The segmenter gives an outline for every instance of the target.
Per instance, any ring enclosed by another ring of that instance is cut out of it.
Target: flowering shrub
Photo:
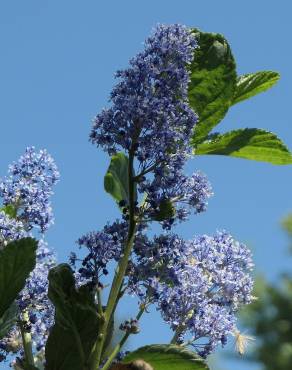
[[[192,240],[184,240],[173,231],[176,224],[187,220],[190,213],[197,214],[206,211],[209,198],[213,195],[211,186],[206,176],[198,170],[188,177],[184,172],[185,163],[191,155],[213,154],[228,155],[280,164],[292,163],[291,153],[274,134],[258,129],[235,130],[225,134],[215,134],[211,131],[223,118],[230,106],[269,88],[278,80],[276,72],[263,72],[237,77],[234,59],[227,41],[221,35],[205,33],[179,25],[159,25],[145,43],[144,50],[131,60],[129,68],[116,72],[117,82],[110,95],[111,105],[95,117],[90,136],[91,142],[106,151],[112,158],[104,181],[105,189],[114,199],[121,212],[121,219],[108,224],[100,231],[92,231],[80,237],[77,242],[84,251],[82,260],[74,250],[69,257],[69,264],[56,265],[56,258],[44,240],[44,234],[53,221],[50,199],[53,187],[60,177],[53,159],[45,150],[38,152],[29,147],[23,156],[9,168],[9,175],[0,181],[0,195],[3,205],[0,211],[0,361],[10,360],[14,369],[80,370],[111,369],[206,369],[204,359],[219,345],[224,347],[230,334],[235,336],[239,342],[240,353],[244,351],[244,340],[236,326],[236,314],[242,305],[248,304],[253,300],[252,259],[249,249],[224,230],[211,235],[194,236]],[[139,333],[139,320],[150,305],[154,305],[173,332],[170,344],[145,346],[123,358],[122,348],[129,336]],[[115,315],[119,302],[125,294],[135,295],[138,301],[137,316],[129,318],[118,327],[123,333],[122,339],[113,349],[109,345],[112,339]],[[109,274],[109,262],[116,265],[111,287],[105,285],[104,276]],[[161,234],[150,237],[148,232],[152,222],[161,224]]]

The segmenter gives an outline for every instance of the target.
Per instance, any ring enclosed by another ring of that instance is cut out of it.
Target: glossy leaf
[[[236,157],[253,160],[271,163],[271,164],[280,165],[292,164],[292,156],[289,150],[275,134],[259,129],[241,129],[233,131],[220,135],[215,135],[210,137],[210,140],[200,144],[194,149],[196,155],[222,155]]]
[[[123,200],[129,203],[129,182],[128,177],[129,159],[124,153],[120,152],[112,156],[109,168],[104,178],[104,187],[107,192],[118,202]]]
[[[0,251],[0,318],[8,310],[24,286],[27,278],[35,266],[36,255],[37,241],[31,238],[24,238],[10,243]]]
[[[157,212],[154,217],[154,220],[157,221],[163,221],[171,218],[175,216],[176,210],[171,201],[172,200],[166,199],[163,199],[159,205],[159,208]]]
[[[256,95],[269,89],[276,84],[280,77],[280,76],[277,72],[269,71],[263,71],[255,73],[247,74],[238,77],[237,80],[235,92],[233,99],[232,104],[236,104],[251,97]]]
[[[195,52],[195,57],[190,67],[191,71],[189,89],[189,102],[191,106],[199,116],[199,121],[195,127],[192,142],[195,145],[203,141],[214,127],[222,120],[231,104],[233,98],[236,85],[236,65],[229,44],[221,34],[205,33],[194,28],[194,32],[198,40],[199,47]]]
[[[89,356],[98,337],[99,321],[96,311],[93,295],[88,287],[84,286],[78,289],[75,286],[75,280],[70,266],[66,264],[62,264],[50,270],[49,275],[49,297],[55,307],[55,324],[50,333],[46,346],[46,370],[82,370],[86,368]]]
[[[9,205],[3,206],[4,207],[0,208],[0,211],[4,211],[10,218],[15,218],[17,214],[17,212],[16,208],[12,205],[8,204]]]
[[[162,345],[152,345],[143,347],[129,354],[124,358],[123,363],[128,363],[138,359],[141,359],[150,364],[156,370],[205,370],[209,369],[207,365],[204,360],[195,353],[183,347],[175,345]]]

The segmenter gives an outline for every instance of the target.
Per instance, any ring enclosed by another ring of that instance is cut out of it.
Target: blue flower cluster
[[[138,161],[143,164],[163,161],[181,148],[185,156],[185,142],[189,142],[189,138],[193,127],[197,120],[197,116],[189,106],[187,100],[187,88],[189,81],[189,73],[186,66],[192,62],[197,43],[194,37],[186,27],[179,25],[166,26],[161,24],[156,29],[153,35],[146,40],[145,49],[130,61],[130,68],[117,72],[116,76],[122,80],[115,86],[111,94],[112,107],[104,110],[96,117],[90,137],[93,143],[103,147],[111,155],[119,149],[136,151]]]
[[[121,221],[117,220],[111,224],[108,223],[101,231],[93,231],[84,235],[77,240],[79,247],[87,250],[87,254],[80,260],[75,252],[71,252],[69,259],[71,265],[75,273],[75,277],[79,285],[91,282],[95,286],[103,287],[101,278],[108,274],[108,264],[113,261],[118,262],[121,257],[128,235],[128,221],[123,220]],[[146,225],[141,224],[137,226],[137,234],[134,241],[137,243],[144,239],[142,231],[147,228]]]
[[[128,227],[127,222],[121,222],[117,221],[112,224],[107,224],[101,232],[90,232],[80,238],[77,242],[79,246],[87,249],[88,253],[83,260],[79,260],[74,252],[71,253],[69,259],[71,264],[74,269],[78,268],[78,281],[83,282],[90,280],[97,284],[100,282],[100,276],[108,274],[107,265],[109,261],[113,260],[118,261],[120,257],[122,248],[127,236]],[[78,262],[81,262],[81,267],[79,267]]]
[[[52,222],[52,212],[49,198],[52,194],[52,188],[59,178],[59,173],[51,156],[44,150],[37,152],[31,147],[26,149],[25,154],[16,162],[9,167],[9,176],[0,181],[0,195],[2,199],[3,207],[0,213],[0,249],[5,247],[11,241],[31,235],[34,227],[44,233]],[[56,263],[55,255],[47,246],[46,241],[40,239],[36,255],[36,267],[31,273],[24,288],[16,301],[19,312],[19,319],[25,323],[25,330],[31,333],[35,356],[43,357],[44,345],[54,317],[54,309],[47,296],[48,286],[48,272]],[[19,328],[13,327],[5,338],[0,341],[0,361],[5,360],[9,352],[23,356]]]
[[[180,221],[185,220],[192,209],[197,213],[204,211],[207,204],[207,200],[212,194],[210,185],[205,176],[199,173],[195,173],[189,178],[183,174],[182,169],[191,151],[190,140],[193,128],[197,121],[197,116],[188,104],[188,92],[189,74],[188,65],[192,62],[197,44],[193,34],[188,28],[177,24],[168,26],[162,24],[156,28],[152,36],[146,40],[144,50],[131,60],[129,68],[118,72],[117,76],[121,80],[114,88],[111,95],[112,107],[104,110],[96,116],[90,137],[93,143],[103,147],[110,155],[121,149],[135,154],[136,178],[139,192],[147,195],[144,206],[142,216],[148,220],[154,219],[162,224],[164,228],[170,229],[176,220]],[[169,209],[167,213],[162,210],[166,204]]]
[[[10,241],[16,240],[28,236],[26,231],[25,231],[23,223],[12,218],[3,211],[0,211],[0,250],[4,248]]]
[[[198,117],[188,104],[189,65],[193,60],[197,43],[190,29],[179,25],[159,25],[146,41],[144,50],[130,61],[130,67],[117,73],[118,82],[111,94],[112,106],[96,116],[90,136],[91,142],[101,147],[111,155],[121,150],[127,153],[133,161],[135,175],[133,179],[141,196],[141,203],[133,205],[137,226],[133,251],[124,282],[129,293],[137,295],[143,304],[154,303],[161,312],[163,318],[175,332],[174,341],[179,342],[192,336],[190,342],[202,356],[206,356],[220,343],[224,345],[228,334],[235,330],[235,313],[242,304],[250,303],[251,298],[252,280],[249,274],[252,268],[250,252],[245,246],[237,242],[228,234],[223,232],[211,237],[202,236],[186,242],[175,234],[164,234],[151,240],[146,237],[143,232],[153,220],[160,222],[164,229],[170,230],[177,221],[184,221],[192,213],[205,212],[208,199],[212,194],[211,184],[200,171],[186,177],[182,170],[191,152],[190,139]],[[126,237],[129,206],[123,199],[119,204],[122,209],[124,221],[110,226],[100,232],[90,233],[80,238],[79,245],[87,248],[89,252],[83,260],[79,273],[84,280],[92,279],[99,284],[101,275],[107,273],[107,264],[112,260],[117,261],[122,254]],[[71,254],[71,263],[76,267],[77,255]],[[121,329],[129,330],[129,321]]]
[[[3,200],[4,205],[13,205],[17,211],[17,219],[22,222],[27,230],[36,226],[40,228],[41,232],[46,231],[53,220],[51,205],[49,199],[52,194],[52,188],[59,178],[59,173],[52,157],[48,154],[46,150],[41,150],[37,153],[34,147],[28,147],[23,155],[19,158],[18,162],[13,163],[9,168],[9,176],[0,182],[0,196]]]
[[[220,343],[224,345],[226,341],[226,336],[235,330],[235,314],[241,306],[250,302],[252,298],[251,294],[253,283],[250,273],[253,267],[250,251],[243,244],[236,242],[227,232],[219,232],[212,237],[204,235],[189,241],[185,241],[174,234],[158,236],[152,242],[146,238],[142,239],[135,245],[136,261],[131,264],[131,270],[128,274],[129,280],[129,293],[136,293],[142,301],[148,300],[156,304],[161,313],[163,318],[177,334],[177,341],[181,341],[186,334],[192,335],[191,344],[195,346],[200,354],[205,357]]]

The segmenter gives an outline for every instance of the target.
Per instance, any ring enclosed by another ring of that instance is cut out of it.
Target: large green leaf
[[[126,363],[131,362],[138,359],[141,359],[153,366],[154,370],[204,370],[208,369],[208,367],[204,360],[195,353],[183,347],[175,345],[149,345],[141,348],[131,353],[124,358],[123,362]]]
[[[261,71],[256,73],[246,74],[238,77],[237,80],[236,87],[233,99],[232,104],[235,104],[240,102],[267,90],[273,86],[279,79],[280,77],[279,73],[271,71]]]
[[[229,44],[221,34],[205,33],[194,28],[194,32],[198,40],[199,47],[195,52],[195,57],[190,67],[191,74],[190,76],[191,80],[189,86],[189,103],[199,116],[199,121],[195,128],[192,141],[194,145],[203,141],[214,127],[222,120],[231,104],[233,98],[236,85],[236,65]]]
[[[17,308],[17,306],[14,302],[4,313],[2,317],[0,317],[0,339],[4,337],[15,324],[16,324],[18,311]]]
[[[230,156],[266,162],[277,165],[281,165],[292,164],[292,156],[290,151],[276,135],[261,129],[250,129],[241,129],[233,131],[220,135],[215,135],[208,140],[198,145],[194,150],[196,155],[202,155],[207,154],[212,155],[221,155]]]
[[[92,293],[88,287],[84,286],[78,289],[75,286],[75,280],[70,266],[66,264],[62,264],[50,270],[49,275],[49,297],[55,307],[55,324],[52,329],[49,336],[46,347],[46,370],[83,370],[87,368],[89,356],[98,337],[99,321],[94,302],[94,298]]]
[[[107,172],[104,178],[104,188],[117,202],[124,201],[129,204],[129,158],[123,153],[121,152],[116,154],[111,157],[111,161]]]
[[[12,304],[17,297],[17,296],[23,288],[26,280],[35,266],[36,255],[37,241],[31,238],[24,238],[10,243],[0,251],[0,317],[2,317]]]

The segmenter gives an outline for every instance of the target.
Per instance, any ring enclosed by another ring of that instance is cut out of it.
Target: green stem
[[[25,323],[28,322],[28,313],[26,312],[24,312],[23,317],[24,320],[20,320],[19,323],[19,327],[21,334],[24,352],[25,356],[25,360],[27,364],[34,366],[34,359],[32,349],[32,345],[31,334],[25,330]]]
[[[119,343],[116,346],[106,362],[102,368],[102,370],[106,370],[110,367],[112,362],[115,358],[119,351],[120,351],[127,340],[128,338],[131,334],[130,332],[126,332]],[[145,305],[141,305],[140,310],[136,317],[137,322],[141,317],[145,310]]]
[[[98,308],[98,312],[101,317],[103,314],[102,301],[101,292],[99,287],[97,287],[97,296]]]
[[[113,280],[109,296],[107,303],[106,309],[104,313],[104,321],[102,325],[98,340],[91,356],[91,369],[93,370],[98,369],[99,365],[100,365],[103,348],[107,330],[110,319],[114,313],[116,308],[119,297],[120,292],[128,264],[129,259],[133,245],[136,230],[135,209],[134,170],[133,166],[134,158],[134,151],[130,149],[129,156],[129,166],[128,170],[129,188],[129,224],[128,237],[123,252],[123,256],[119,262],[114,279]]]
[[[183,331],[183,326],[182,325],[178,326],[178,327],[175,332],[172,339],[171,338],[170,344],[177,344],[177,339],[178,341],[179,336]]]

